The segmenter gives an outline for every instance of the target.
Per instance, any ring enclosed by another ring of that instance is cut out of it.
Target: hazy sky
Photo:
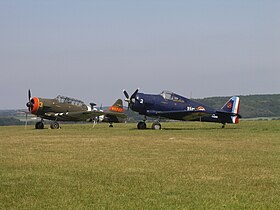
[[[271,93],[280,93],[280,0],[236,0],[232,1],[218,0],[140,0],[103,0],[97,1],[41,0],[0,0],[0,109],[24,108],[27,101],[27,91],[30,87],[33,96],[48,97],[52,98],[59,94],[81,99],[87,103],[94,102],[98,104],[109,105],[119,98],[124,98],[122,91],[125,87],[130,94],[137,88],[144,92],[151,93],[159,93],[163,90],[170,90],[188,97],[192,94],[194,98],[200,97]]]

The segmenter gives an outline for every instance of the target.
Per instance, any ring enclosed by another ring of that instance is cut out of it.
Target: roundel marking
[[[227,108],[230,109],[232,109],[232,101],[229,101],[227,104]]]
[[[205,111],[205,108],[202,106],[200,106],[196,108],[198,109],[196,110],[201,111]]]

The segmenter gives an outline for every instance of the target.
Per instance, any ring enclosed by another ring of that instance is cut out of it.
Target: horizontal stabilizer
[[[237,116],[238,118],[242,118],[242,116],[240,114],[236,113],[232,113],[221,111],[216,111],[216,113],[220,115],[231,116]]]

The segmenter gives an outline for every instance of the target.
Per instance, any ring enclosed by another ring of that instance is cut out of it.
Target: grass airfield
[[[36,130],[31,126],[0,127],[0,209],[152,209],[280,209],[280,121],[242,121],[237,125],[227,125],[226,129],[221,129],[221,125],[213,123],[186,122],[162,123],[163,130],[136,130],[136,124],[114,124],[114,128],[108,128],[108,124],[99,124],[93,128],[91,124],[62,125],[62,129],[56,130],[47,129],[41,130]]]

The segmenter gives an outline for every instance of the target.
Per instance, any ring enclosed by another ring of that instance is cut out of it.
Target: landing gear
[[[161,124],[158,122],[154,122],[152,125],[152,129],[155,130],[160,130],[161,128]]]
[[[138,122],[137,127],[138,129],[142,129],[142,130],[147,128],[146,122],[147,118],[146,116],[145,116],[143,121]],[[153,123],[151,128],[154,130],[161,130],[161,125],[159,121],[159,118],[158,121],[157,121]]]
[[[113,128],[113,124],[111,122],[109,125],[109,128]]]
[[[44,129],[44,125],[43,121],[39,121],[41,122],[37,122],[35,125],[35,129]]]
[[[147,128],[146,122],[144,121],[140,121],[139,123],[138,121],[137,128],[142,130]],[[161,124],[159,122],[155,122],[153,123],[151,128],[154,130],[161,130]]]
[[[60,127],[59,123],[55,121],[53,122],[51,122],[50,127],[52,129],[59,129]]]
[[[146,123],[147,118],[148,117],[144,116],[144,120],[139,122],[138,121],[137,127],[138,129],[142,129],[142,130],[147,128]]]
[[[145,121],[142,121],[138,123],[137,126],[138,129],[146,129],[146,125]]]
[[[222,129],[225,128],[225,123],[224,124],[223,122]]]

